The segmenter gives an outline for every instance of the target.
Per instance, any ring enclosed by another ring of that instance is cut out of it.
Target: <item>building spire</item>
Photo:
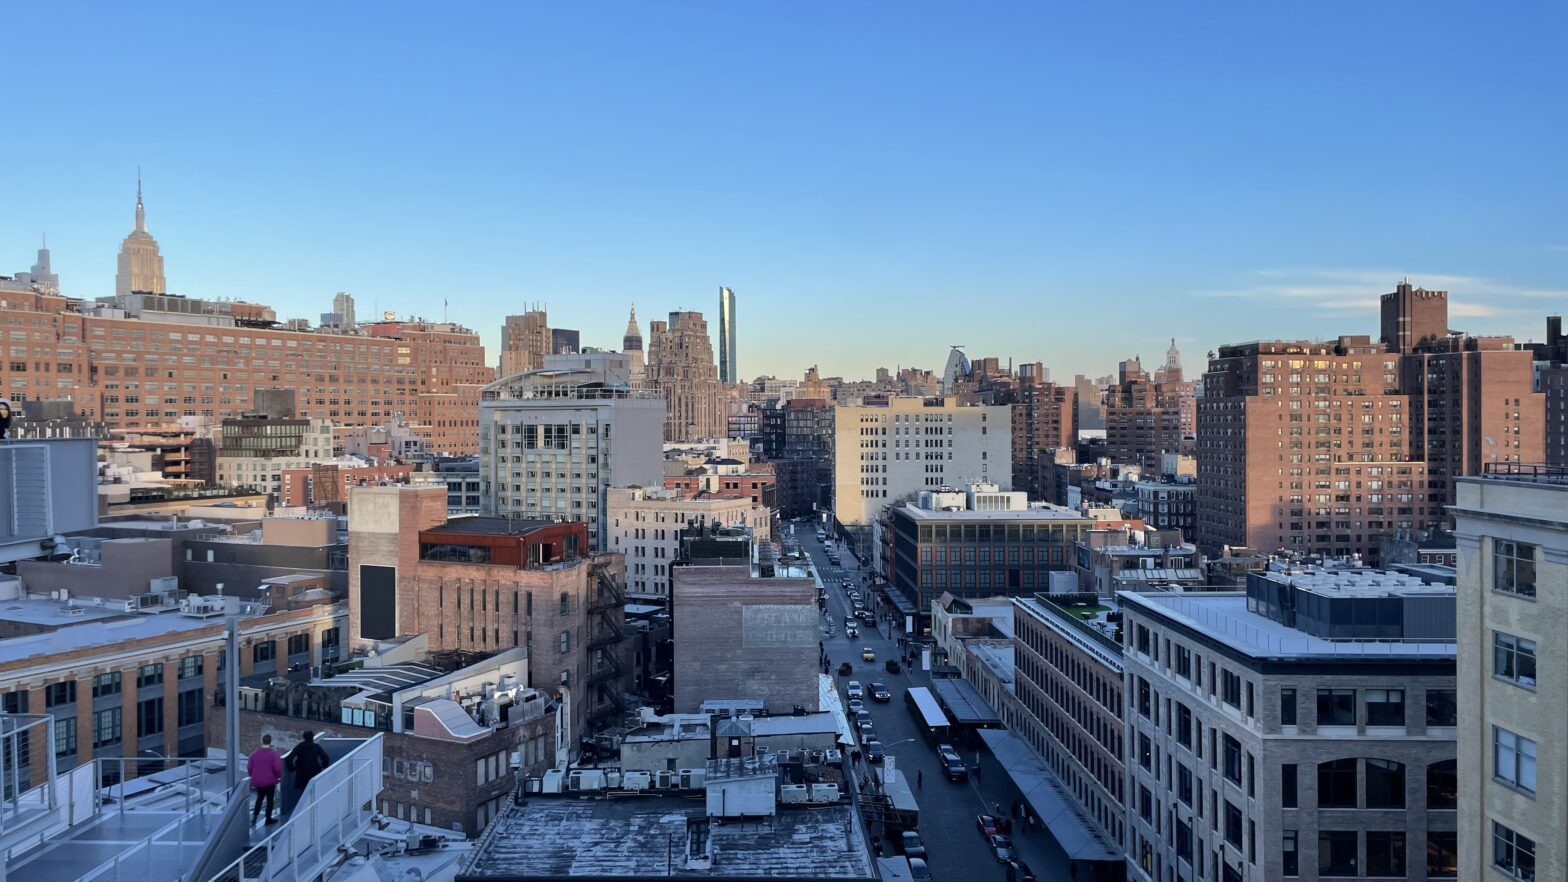
[[[137,198],[135,216],[135,232],[146,233],[145,216],[142,195],[142,185],[140,168],[138,165],[137,178]]]

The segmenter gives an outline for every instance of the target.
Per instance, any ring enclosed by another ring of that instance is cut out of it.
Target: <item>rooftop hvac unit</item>
[[[652,773],[648,771],[628,771],[623,774],[621,785],[623,789],[633,791],[644,791],[650,789],[652,785]]]
[[[673,788],[676,782],[675,773],[671,770],[658,770],[655,779],[655,785],[656,789],[667,790]]]
[[[809,794],[807,785],[782,785],[780,797],[781,802],[787,804],[796,804],[807,803],[809,800]]]
[[[705,782],[705,769],[683,769],[679,771],[680,779],[680,789],[691,790],[704,788]]]
[[[837,803],[840,798],[840,791],[837,783],[815,783],[810,785],[810,803]]]
[[[549,769],[543,775],[540,792],[548,794],[561,794],[564,789],[565,772],[560,769]]]

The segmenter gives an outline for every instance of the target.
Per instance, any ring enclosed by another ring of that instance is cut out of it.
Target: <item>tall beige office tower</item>
[[[693,311],[670,312],[669,322],[651,322],[647,377],[654,387],[664,394],[666,405],[665,440],[670,443],[723,436],[725,427],[714,352],[702,313]]]
[[[520,315],[511,315],[504,318],[499,368],[499,374],[503,378],[542,367],[544,357],[552,352],[552,336],[546,313],[543,309],[532,309]]]
[[[136,292],[167,293],[163,262],[157,242],[147,231],[140,178],[138,174],[135,228],[123,241],[118,256],[115,291],[118,296]]]

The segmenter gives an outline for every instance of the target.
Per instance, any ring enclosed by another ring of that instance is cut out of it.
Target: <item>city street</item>
[[[875,627],[863,623],[860,639],[845,638],[843,622],[853,607],[840,583],[848,577],[868,602],[864,571],[850,552],[841,550],[842,567],[830,565],[823,545],[816,540],[814,522],[795,524],[793,537],[784,525],[785,539],[792,538],[812,555],[827,590],[828,614],[833,634],[824,642],[841,694],[848,680],[855,680],[868,690],[865,705],[871,714],[880,740],[904,776],[920,805],[920,831],[929,851],[929,868],[937,882],[1007,880],[1006,866],[998,863],[976,827],[976,816],[983,811],[1008,817],[1012,804],[1021,796],[988,752],[980,751],[981,767],[966,783],[951,783],[943,776],[934,744],[928,742],[910,716],[903,694],[910,686],[930,686],[930,675],[924,670],[911,672],[906,664],[898,675],[884,670],[885,660],[902,656],[896,640],[903,633],[880,618]],[[1043,827],[1028,832],[1021,821],[1015,823],[1012,836],[1021,857],[1041,882],[1066,882],[1069,878],[1066,857]],[[870,683],[881,681],[892,694],[891,702],[881,703],[870,700]],[[955,744],[972,767],[977,757],[976,749]],[[849,677],[837,677],[837,666],[846,660],[855,670]],[[860,658],[863,647],[875,649],[876,661],[867,663]],[[897,853],[896,843],[884,843],[885,854]]]

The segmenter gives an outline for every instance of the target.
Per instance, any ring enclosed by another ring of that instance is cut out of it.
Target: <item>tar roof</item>
[[[489,535],[525,535],[539,529],[552,525],[552,521],[529,519],[513,519],[475,516],[450,519],[446,523],[426,529],[422,532],[431,533],[476,534]]]
[[[705,805],[676,796],[654,796],[629,800],[534,797],[522,806],[508,805],[480,843],[461,879],[506,879],[584,877],[599,879],[640,879],[653,876],[743,878],[875,879],[869,850],[851,804],[840,804],[803,809],[781,808],[776,816],[728,824],[715,821],[709,829],[713,857],[711,869],[687,869],[684,865],[687,821],[706,819]]]

